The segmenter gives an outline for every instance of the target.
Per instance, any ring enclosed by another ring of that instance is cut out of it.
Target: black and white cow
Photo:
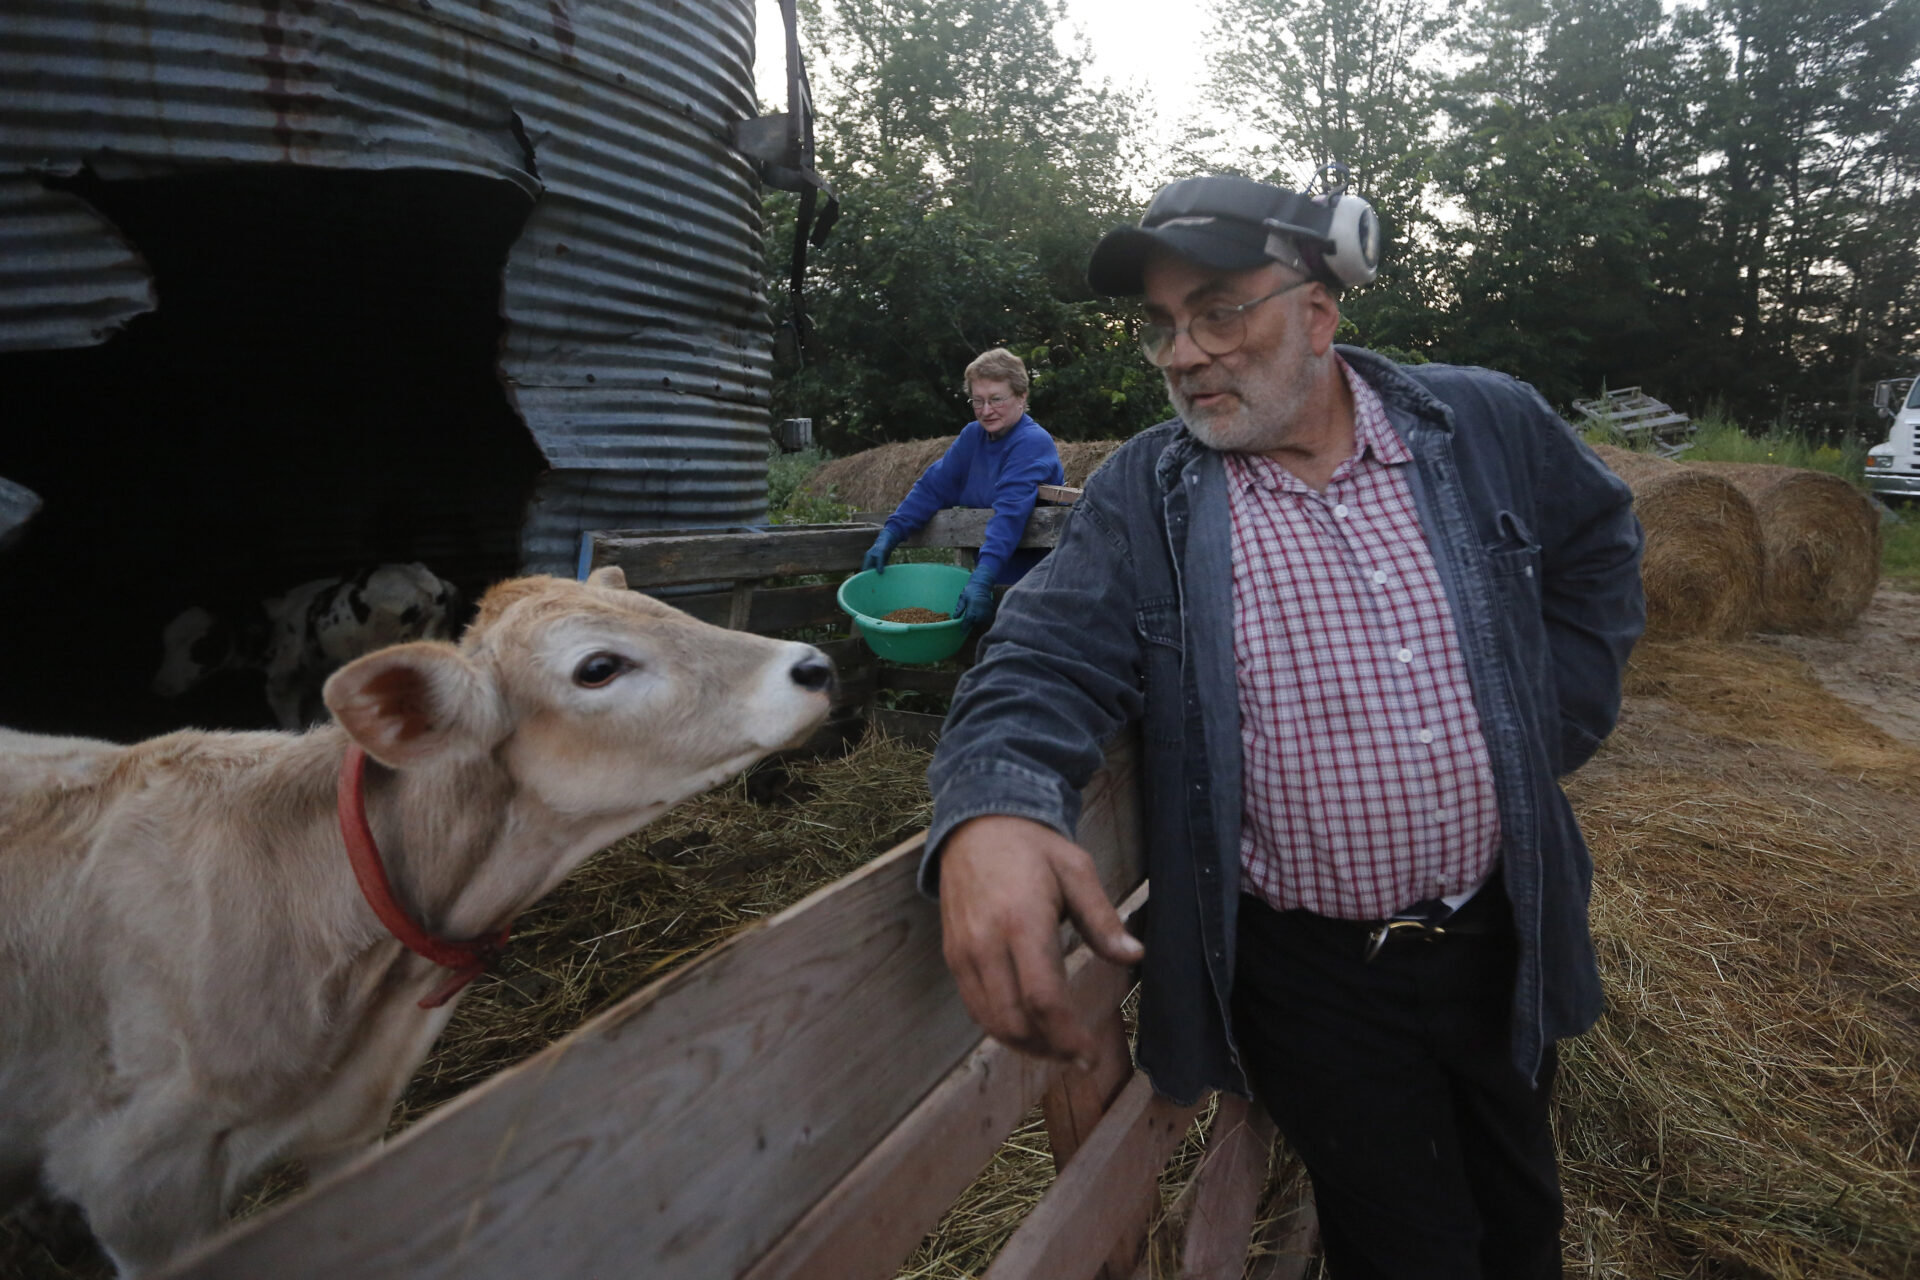
[[[163,631],[163,659],[150,688],[161,697],[180,697],[219,671],[260,670],[265,674],[267,702],[281,727],[295,730],[325,716],[319,693],[328,675],[352,659],[389,645],[424,639],[453,639],[459,623],[460,597],[457,588],[416,563],[375,565],[350,578],[322,578],[300,584],[235,615],[223,615],[196,605],[173,618]]]

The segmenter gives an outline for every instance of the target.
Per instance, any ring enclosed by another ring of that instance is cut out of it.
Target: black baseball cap
[[[1295,193],[1264,183],[1228,174],[1181,179],[1160,188],[1137,226],[1114,229],[1101,239],[1091,256],[1086,276],[1096,294],[1127,297],[1143,292],[1143,267],[1150,252],[1157,246],[1208,268],[1230,271],[1246,270],[1277,260],[1316,276],[1320,273],[1293,241],[1276,235],[1266,222],[1289,211],[1299,198]]]

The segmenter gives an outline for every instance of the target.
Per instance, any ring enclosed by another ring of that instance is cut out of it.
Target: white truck
[[[1920,378],[1905,378],[1880,382],[1876,385],[1875,406],[1891,423],[1887,440],[1869,449],[1865,470],[1866,486],[1878,496],[1920,498]]]

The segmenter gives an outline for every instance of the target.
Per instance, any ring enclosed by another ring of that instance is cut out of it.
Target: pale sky
[[[1137,0],[1066,0],[1071,23],[1085,32],[1093,54],[1095,76],[1110,79],[1117,87],[1144,88],[1150,92],[1161,126],[1156,132],[1164,139],[1170,137],[1182,115],[1193,108],[1205,69],[1200,37],[1208,18],[1199,4],[1167,0],[1153,5]],[[760,100],[780,106],[785,102],[784,38],[778,4],[773,0],[756,0],[756,85]],[[819,85],[818,63],[803,16],[800,36],[810,75]]]

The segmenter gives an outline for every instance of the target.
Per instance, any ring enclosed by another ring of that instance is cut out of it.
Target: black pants
[[[1329,1270],[1336,1280],[1539,1280],[1562,1275],[1559,1235],[1563,1215],[1549,1115],[1552,1051],[1534,1088],[1510,1062],[1508,1025],[1515,958],[1510,910],[1496,883],[1467,906],[1493,928],[1483,936],[1393,940],[1372,963],[1363,959],[1363,928],[1299,911],[1277,913],[1254,898],[1241,897],[1234,1026],[1255,1090],[1303,1161],[1312,1181]]]

